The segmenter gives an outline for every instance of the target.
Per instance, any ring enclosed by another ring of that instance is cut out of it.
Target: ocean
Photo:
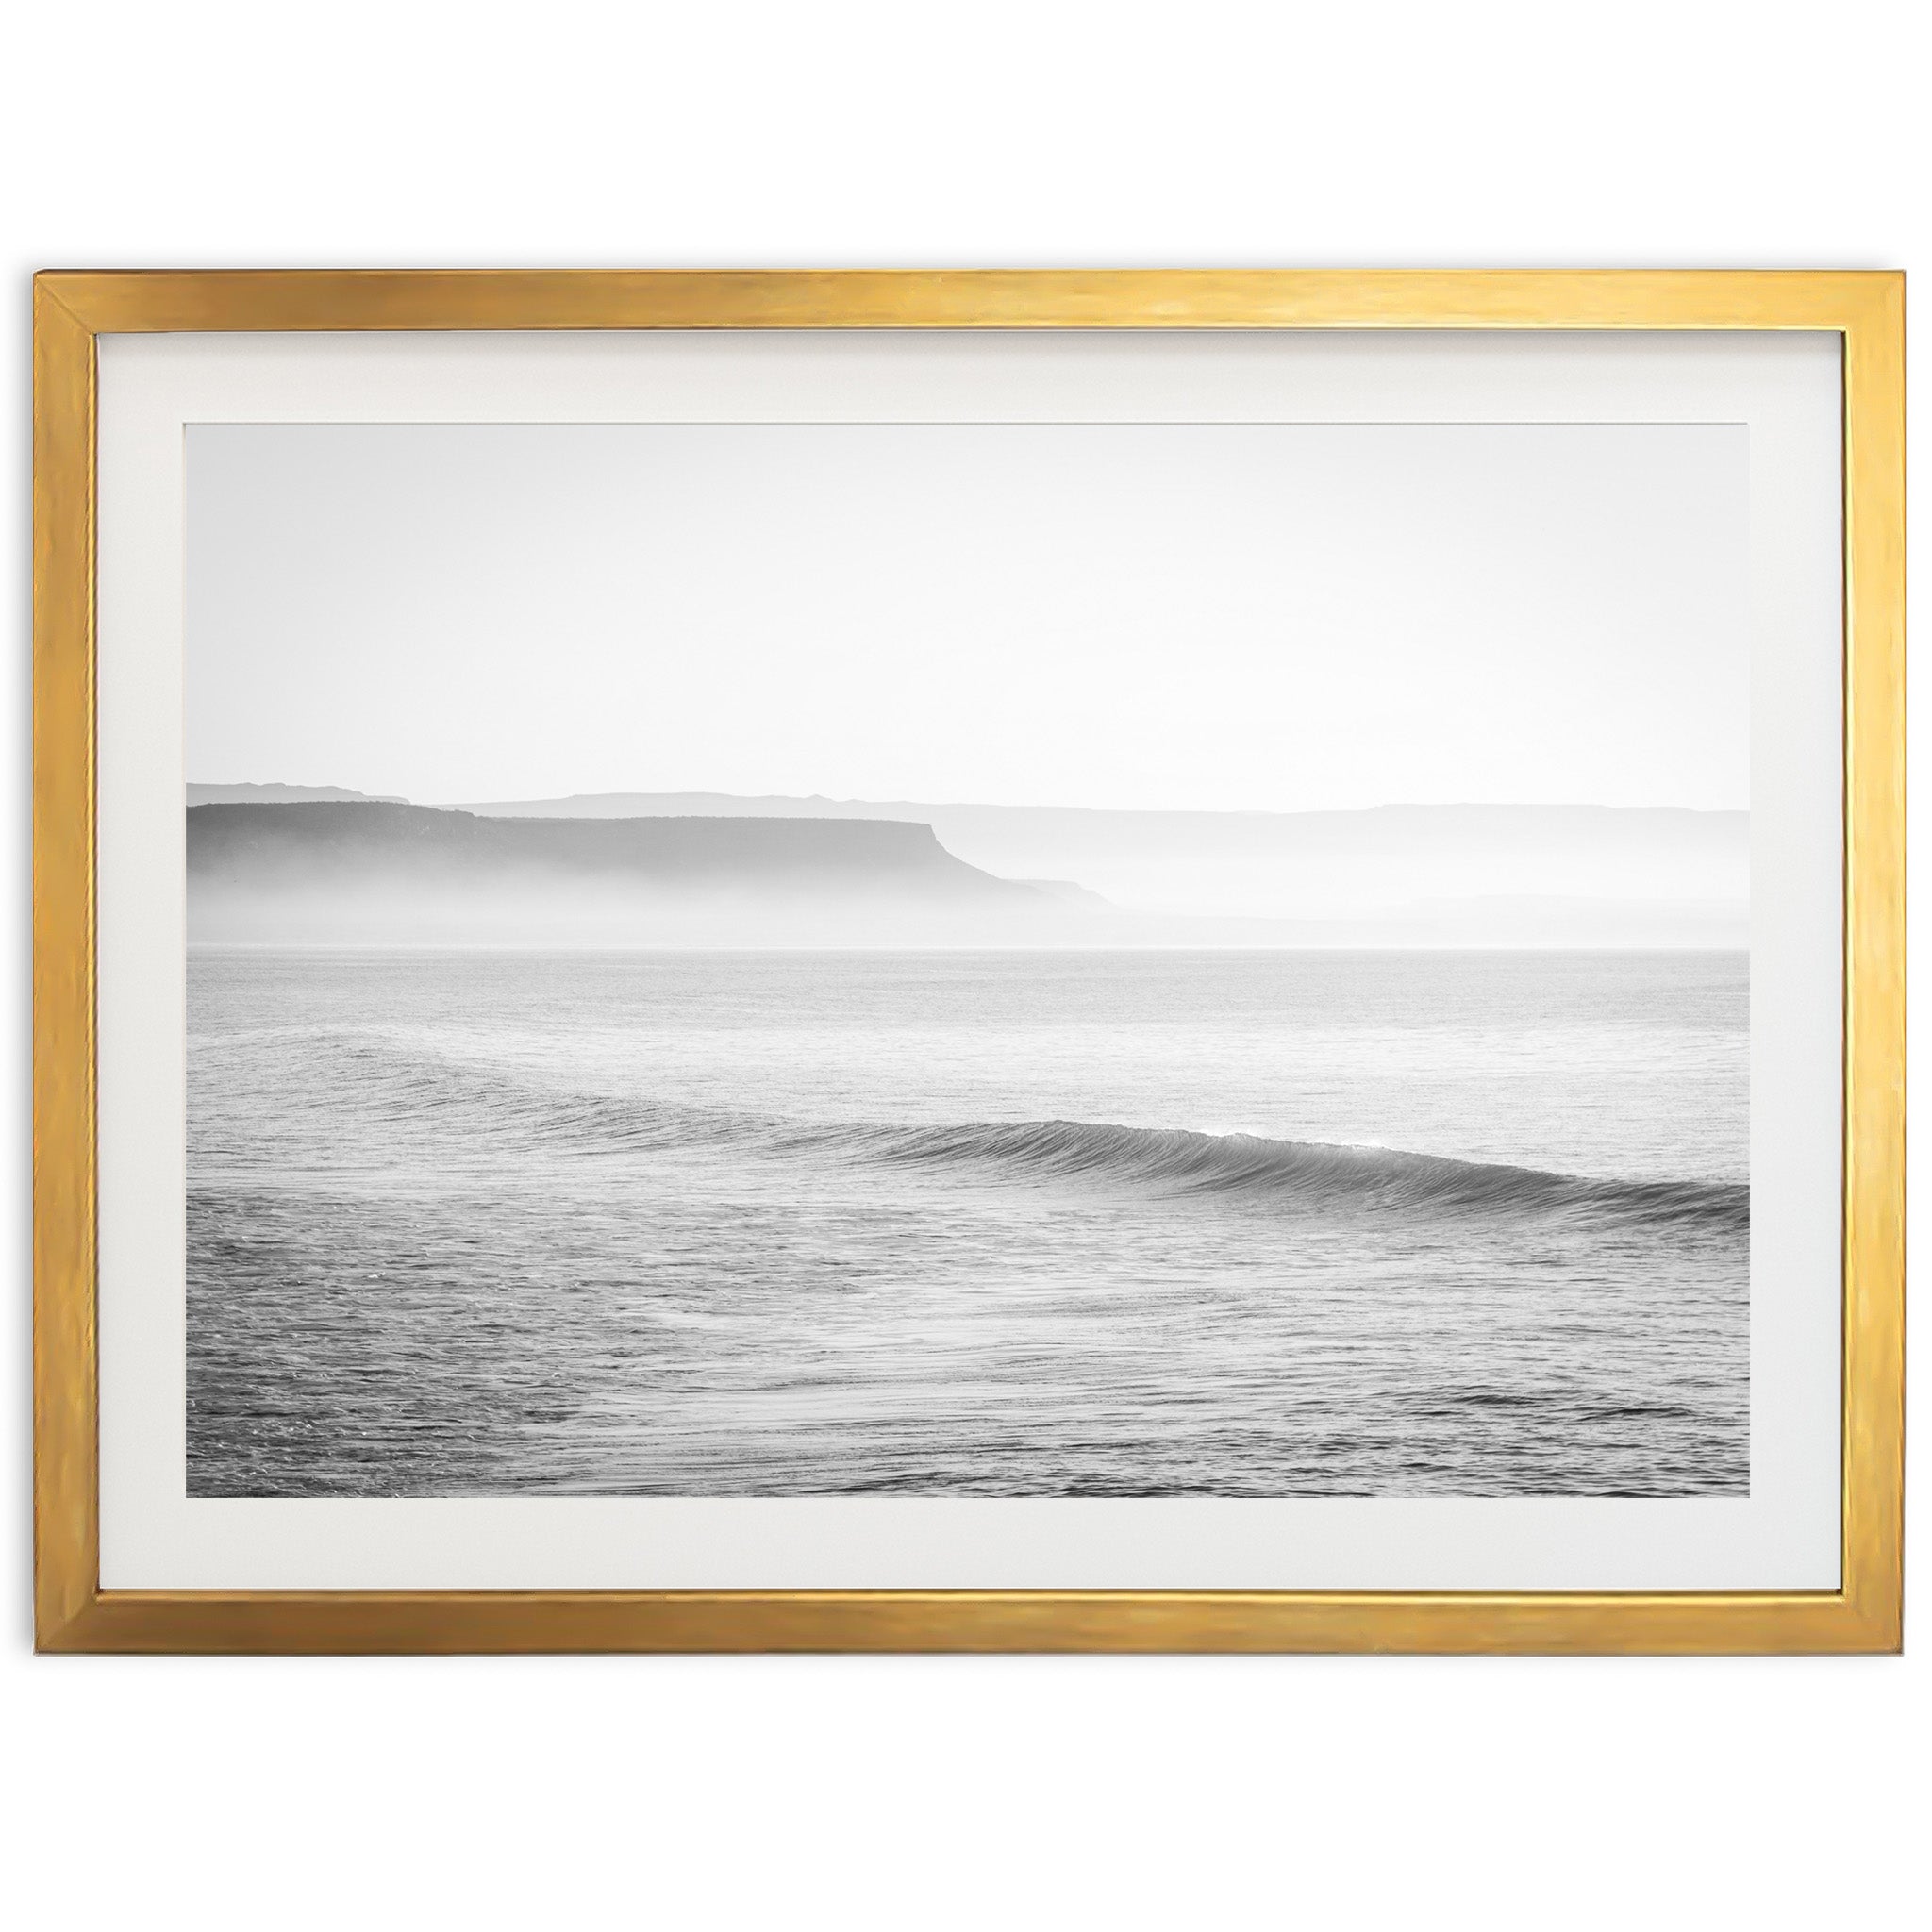
[[[1748,957],[1741,953],[351,951],[192,948],[189,958],[188,1480],[192,1496],[687,1495],[1738,1496],[1748,1492]]]

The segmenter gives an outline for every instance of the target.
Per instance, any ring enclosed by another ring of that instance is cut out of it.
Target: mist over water
[[[1424,947],[1740,948],[1748,942],[1748,814],[1571,807],[1402,807],[1324,814],[1159,813],[691,794],[619,794],[456,808],[322,793],[328,788],[192,785],[188,814],[191,940],[212,944],[845,948]]]
[[[190,954],[189,1483],[193,1495],[709,1494],[1685,1495],[1748,1491],[1748,961],[1743,954],[1144,952],[356,952],[197,948]]]
[[[1751,444],[1740,423],[1327,422],[1020,420],[1061,375],[1062,344],[906,339],[880,368],[902,399],[941,376],[978,421],[192,425],[186,436],[189,1486],[194,1495],[1740,1495],[1748,1490]],[[1179,336],[1111,359],[1084,419],[1133,397],[1279,395],[1328,377],[1229,335],[1205,362]],[[840,344],[774,341],[791,417],[843,413]]]

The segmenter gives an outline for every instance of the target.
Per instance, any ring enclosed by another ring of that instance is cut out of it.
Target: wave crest
[[[1749,1183],[1597,1178],[1384,1148],[1055,1119],[922,1125],[855,1122],[819,1124],[608,1093],[575,1092],[491,1068],[394,1052],[395,1041],[340,1041],[361,1089],[383,1088],[391,1106],[425,1115],[459,1114],[467,1131],[568,1137],[613,1152],[647,1153],[709,1145],[770,1157],[822,1158],[943,1171],[988,1171],[1021,1179],[1083,1181],[1181,1197],[1221,1197],[1248,1204],[1349,1213],[1389,1211],[1601,1217],[1641,1223],[1746,1231],[1751,1218]]]
[[[1058,1120],[1007,1124],[990,1123],[907,1129],[854,1128],[793,1137],[897,1164],[948,1168],[986,1166],[1044,1178],[1091,1178],[1157,1189],[1167,1194],[1223,1196],[1357,1211],[1403,1209],[1606,1214],[1650,1222],[1684,1222],[1748,1228],[1751,1190],[1743,1183],[1598,1179],[1390,1149]]]

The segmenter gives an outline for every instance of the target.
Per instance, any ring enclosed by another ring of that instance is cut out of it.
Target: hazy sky
[[[334,785],[439,802],[678,789],[1111,807],[1307,809],[1411,800],[1748,806],[1747,431],[1736,425],[198,425],[189,430],[188,777]]]

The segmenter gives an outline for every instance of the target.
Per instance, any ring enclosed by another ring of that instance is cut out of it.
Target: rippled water
[[[203,950],[190,959],[189,1482],[194,1495],[429,1495],[509,1492],[1358,1495],[1740,1493],[1748,1489],[1748,966],[1743,955],[1202,953],[358,953]]]

